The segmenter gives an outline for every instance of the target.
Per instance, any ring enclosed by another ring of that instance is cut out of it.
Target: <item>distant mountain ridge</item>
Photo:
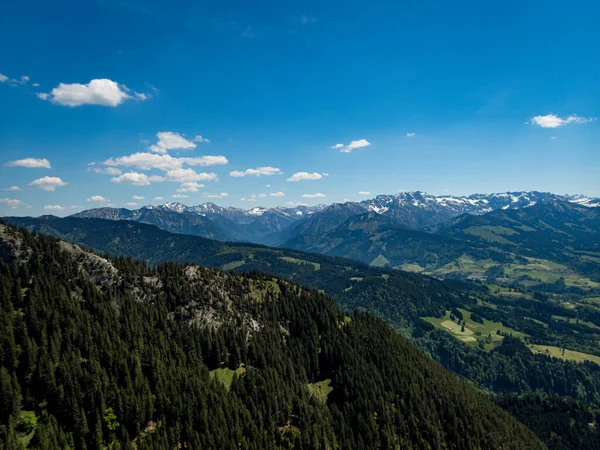
[[[435,226],[464,214],[479,215],[502,209],[518,209],[532,206],[537,203],[554,199],[589,207],[600,207],[600,199],[579,195],[568,196],[534,191],[487,194],[475,194],[467,196],[432,195],[419,191],[379,196],[358,202],[337,203],[326,205],[266,208],[256,207],[249,209],[220,206],[210,202],[192,206],[176,202],[168,202],[159,206],[148,205],[136,210],[121,208],[99,208],[82,211],[72,216],[83,218],[100,218],[114,220],[131,220],[155,225],[171,232],[189,234],[226,241],[241,241],[272,245],[279,245],[299,235],[319,235],[334,230],[353,216],[370,212],[385,216],[395,226],[417,230]]]

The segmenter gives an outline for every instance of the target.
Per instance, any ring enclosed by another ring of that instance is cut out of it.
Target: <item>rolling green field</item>
[[[580,362],[589,361],[594,362],[600,365],[600,357],[579,352],[565,349],[563,355],[563,349],[558,347],[533,344],[529,347],[533,353],[538,353],[543,354],[565,360]]]
[[[433,269],[416,264],[409,263],[398,267],[399,269],[412,272],[422,273],[442,278],[455,274],[460,274],[465,277],[475,273],[483,274],[490,268],[502,266],[504,270],[502,281],[508,284],[518,280],[525,275],[532,280],[523,280],[519,282],[528,287],[543,283],[556,283],[559,279],[563,278],[567,287],[578,287],[585,290],[599,288],[600,284],[574,272],[566,266],[548,260],[535,258],[526,258],[527,264],[517,262],[502,264],[490,259],[478,260],[466,255],[462,255],[458,259],[438,268]]]

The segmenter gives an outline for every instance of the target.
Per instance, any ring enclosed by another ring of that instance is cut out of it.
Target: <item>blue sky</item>
[[[600,8],[596,2],[518,1],[499,2],[398,1],[209,2],[114,0],[5,2],[0,8],[0,173],[0,215],[68,214],[89,207],[181,201],[190,205],[207,201],[245,207],[354,200],[400,190],[421,190],[437,194],[537,190],[600,196],[600,122],[600,60],[597,56],[600,34],[596,21]]]

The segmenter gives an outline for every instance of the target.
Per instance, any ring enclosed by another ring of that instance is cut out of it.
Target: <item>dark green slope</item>
[[[284,243],[284,247],[305,251],[321,253],[326,255],[344,257],[370,263],[377,264],[378,258],[382,264],[398,268],[405,264],[418,264],[423,267],[438,268],[458,258],[466,253],[481,259],[502,257],[502,252],[493,251],[450,237],[399,227],[387,217],[373,212],[352,217],[339,227],[332,231],[321,235],[298,235]]]
[[[499,210],[480,216],[461,216],[432,230],[443,235],[479,245],[488,245],[527,256],[546,259],[568,265],[593,279],[600,280],[600,210],[557,200],[546,201],[527,208],[515,210]]]
[[[447,448],[476,449],[526,449],[545,448],[531,432],[481,394],[420,353],[381,320],[359,314],[347,320],[332,300],[317,292],[266,275],[243,276],[200,267],[166,264],[153,268],[129,259],[107,260],[50,237],[35,236],[0,225],[0,447],[9,449],[106,448],[168,449],[172,448],[313,449]],[[228,369],[240,368],[229,389],[218,380]]]

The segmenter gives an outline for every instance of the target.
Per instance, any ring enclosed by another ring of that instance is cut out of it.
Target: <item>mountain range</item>
[[[205,203],[195,206],[187,206],[181,203],[167,203],[157,206],[148,205],[136,210],[120,208],[97,208],[76,213],[75,217],[121,220],[132,220],[156,225],[168,231],[201,236],[226,241],[242,241],[273,245],[279,245],[297,235],[319,235],[335,229],[353,216],[369,212],[373,212],[390,219],[393,225],[416,230],[434,226],[464,214],[481,215],[498,209],[516,209],[531,206],[538,202],[553,199],[571,202],[586,206],[600,206],[600,199],[581,196],[564,196],[533,191],[495,194],[476,194],[466,197],[436,196],[418,192],[403,192],[393,195],[382,195],[359,202],[336,203],[331,205],[306,206],[244,209],[232,207],[222,207],[213,203]]]

